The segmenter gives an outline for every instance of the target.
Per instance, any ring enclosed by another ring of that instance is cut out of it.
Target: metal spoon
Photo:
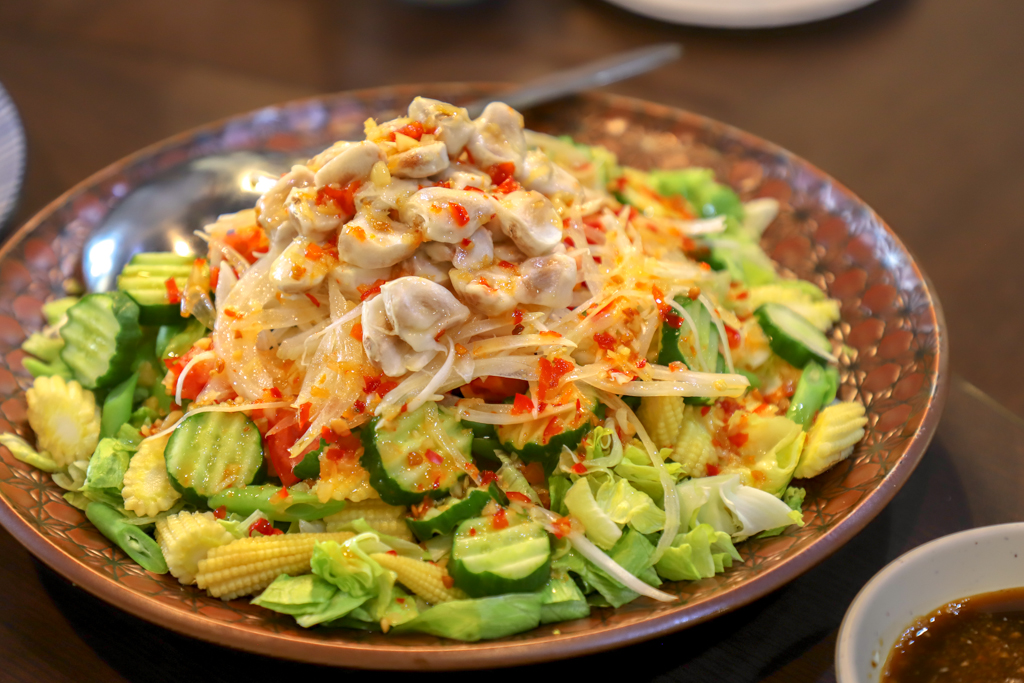
[[[308,157],[272,152],[239,151],[211,155],[186,162],[158,175],[131,191],[105,218],[85,242],[83,253],[83,274],[88,291],[107,291],[116,287],[116,276],[135,254],[148,251],[174,251],[184,256],[204,251],[193,233],[221,215],[252,207],[261,194],[295,163],[300,163]],[[471,116],[477,116],[487,104],[498,98],[518,110],[594,87],[598,87],[643,73],[681,57],[682,47],[675,43],[667,43],[626,52],[544,77],[507,92],[468,104]]]

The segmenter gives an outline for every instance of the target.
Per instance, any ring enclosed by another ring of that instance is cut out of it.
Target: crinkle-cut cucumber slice
[[[189,503],[204,504],[207,499],[220,491],[259,482],[265,471],[262,440],[256,425],[241,412],[206,412],[185,417],[171,435],[164,453],[167,470],[171,483]]]
[[[758,321],[768,338],[772,350],[779,356],[793,365],[802,368],[813,358],[818,357],[834,363],[831,343],[827,337],[802,316],[786,306],[775,303],[767,303],[762,305],[755,311]]]
[[[449,571],[455,584],[472,597],[537,591],[546,583],[550,576],[551,549],[548,534],[538,523],[525,519],[501,528],[496,528],[496,516],[471,518],[458,526],[453,542]]]
[[[462,426],[458,417],[451,409],[428,402],[416,410],[402,414],[377,428],[380,418],[375,418],[360,431],[364,449],[361,463],[369,472],[371,484],[385,502],[391,505],[409,505],[419,503],[426,497],[439,499],[447,495],[449,490],[464,474],[456,459],[439,440],[438,434],[443,433],[445,441],[467,461],[471,458],[472,432]]]
[[[131,372],[131,367],[142,333],[139,323],[139,308],[131,298],[119,291],[86,295],[67,311],[67,321],[60,329],[60,334],[65,343],[60,353],[61,358],[74,374],[76,380],[83,386],[90,389],[110,387],[123,381]]]

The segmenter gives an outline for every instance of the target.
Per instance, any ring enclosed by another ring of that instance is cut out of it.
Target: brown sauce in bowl
[[[1024,683],[1024,588],[1015,588],[972,596],[954,601],[915,621],[905,632],[888,656],[880,683]]]

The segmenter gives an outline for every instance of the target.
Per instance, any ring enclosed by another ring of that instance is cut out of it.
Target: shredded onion
[[[735,373],[728,337],[725,330],[723,321],[715,308],[702,293],[698,298],[709,313],[718,330],[721,347],[726,362],[727,368],[730,373]]]
[[[208,351],[197,354],[189,361],[182,370],[177,380],[175,396],[175,403],[180,406],[182,403],[182,398],[183,384],[187,375],[196,364],[203,361],[216,358],[216,353],[212,351]]]

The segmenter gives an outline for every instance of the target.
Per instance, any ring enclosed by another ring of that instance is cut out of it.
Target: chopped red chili
[[[166,299],[169,304],[180,304],[181,300],[181,294],[173,277],[169,277],[165,282],[166,294]]]

